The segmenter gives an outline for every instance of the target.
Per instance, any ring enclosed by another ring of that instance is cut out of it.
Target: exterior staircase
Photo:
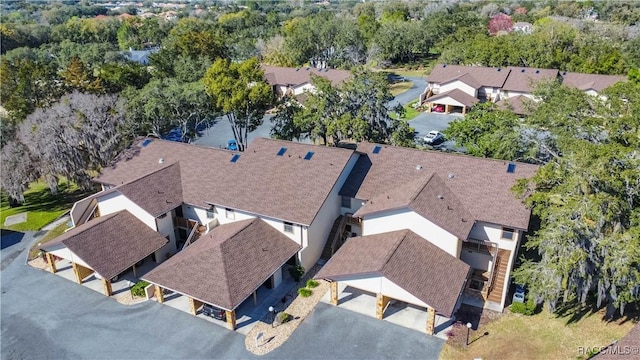
[[[492,283],[488,295],[487,300],[493,302],[500,304],[502,300],[502,295],[505,283],[509,279],[506,279],[507,269],[510,254],[509,250],[500,249],[497,256],[496,261],[496,266],[494,271]]]
[[[326,261],[330,259],[335,251],[340,244],[338,244],[342,235],[345,225],[344,216],[340,215],[334,222],[329,235],[325,244],[321,257],[321,259]]]

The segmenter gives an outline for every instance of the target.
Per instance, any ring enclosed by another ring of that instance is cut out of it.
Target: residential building
[[[261,65],[265,79],[273,88],[274,93],[279,97],[287,95],[296,97],[304,94],[305,92],[314,90],[312,83],[311,75],[319,76],[331,81],[332,85],[337,86],[352,76],[349,71],[325,68],[307,67],[298,68],[280,67],[265,65]]]

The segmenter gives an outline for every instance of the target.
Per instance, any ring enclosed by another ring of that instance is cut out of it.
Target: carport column
[[[466,106],[463,106],[462,111],[462,115],[465,115],[466,113]]]
[[[426,331],[428,335],[433,335],[435,326],[436,314],[435,310],[432,308],[428,307],[427,310],[427,318]]]
[[[384,311],[386,307],[390,300],[390,298],[385,296],[380,293],[378,293],[376,297],[376,318],[380,320],[384,319],[383,318]]]
[[[226,310],[226,315],[227,327],[231,330],[235,330],[236,328],[236,314],[235,310],[231,311]]]
[[[79,269],[78,265],[74,262],[72,262],[72,268],[76,277],[76,280],[78,284],[82,284],[82,277],[80,276]]]
[[[163,303],[164,301],[164,299],[162,289],[160,286],[156,285],[155,286],[155,295],[159,303]]]
[[[445,105],[445,114],[449,114],[450,112],[450,105],[446,104],[448,105]]]
[[[45,255],[50,268],[50,272],[52,273],[56,273],[57,271],[55,260],[54,256],[50,253],[46,252]]]
[[[101,279],[103,285],[104,291],[106,296],[111,296],[112,292],[112,286],[110,280],[108,280],[104,278]]]
[[[330,287],[331,299],[330,303],[337,306],[338,304],[338,282],[336,281],[334,281],[330,283]]]
[[[203,303],[199,301],[189,297],[190,311],[194,316],[197,315],[197,311]]]

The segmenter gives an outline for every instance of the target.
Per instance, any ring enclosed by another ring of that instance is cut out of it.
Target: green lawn
[[[38,256],[40,252],[38,246],[47,242],[57,237],[62,234],[66,231],[68,227],[66,222],[57,226],[51,230],[41,239],[37,243],[33,245],[29,252],[29,259],[32,259]]]
[[[62,181],[59,185],[59,193],[53,196],[44,182],[39,182],[33,183],[24,195],[25,201],[23,205],[11,208],[7,199],[3,194],[0,199],[0,228],[18,231],[37,231],[71,209],[74,202],[86,196],[87,194],[78,189],[75,185]],[[4,226],[5,217],[17,214],[27,212],[27,218],[26,222],[21,223],[10,226]]]
[[[404,82],[400,82],[392,84],[389,87],[390,91],[393,96],[396,96],[407,91],[412,88],[413,84],[414,83],[406,81]]]
[[[463,340],[461,345],[450,339],[443,348],[440,359],[472,359],[476,358],[489,359],[585,359],[589,356],[580,353],[579,348],[607,346],[614,340],[619,340],[635,325],[626,318],[611,322],[603,321],[603,311],[583,314],[575,312],[559,315],[544,311],[532,316],[507,313],[472,332],[470,338],[471,344],[465,349]],[[462,335],[467,336],[465,327]]]

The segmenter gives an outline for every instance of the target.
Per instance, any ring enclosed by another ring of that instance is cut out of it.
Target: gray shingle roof
[[[265,79],[270,85],[291,86],[295,87],[307,83],[311,83],[311,74],[313,74],[328,79],[334,86],[339,85],[351,76],[351,72],[344,70],[328,69],[304,68],[306,67],[298,68],[280,67],[265,65],[261,65],[265,75]]]
[[[470,267],[460,260],[452,256],[410,230],[400,230],[386,233],[350,238],[317,274],[314,278],[323,279],[329,279],[337,281],[353,275],[382,275],[411,294],[427,304],[443,315],[448,317],[452,315],[459,297],[464,288]]]
[[[465,66],[441,64],[437,64],[427,77],[427,81],[440,84],[449,82],[463,75],[467,74],[471,76],[480,86],[489,87],[501,88],[504,84],[509,73],[508,69],[502,68],[495,68],[476,66]]]
[[[127,210],[102,216],[72,229],[50,242],[43,244],[40,248],[46,251],[50,250],[61,243],[77,255],[105,279],[110,279],[119,274],[167,244],[168,240],[139,220]]]
[[[477,220],[522,229],[528,229],[530,212],[513,193],[511,189],[518,179],[531,177],[536,173],[538,166],[516,162],[515,173],[507,173],[508,161],[488,159],[433,151],[424,151],[381,144],[381,151],[377,154],[371,153],[376,144],[360,143],[357,150],[362,154],[340,192],[341,195],[353,197],[362,200],[369,200],[380,194],[387,194],[392,190],[418,178],[426,178],[433,173],[437,174],[470,214]]]
[[[458,89],[453,89],[448,91],[440,93],[429,98],[424,101],[428,102],[433,103],[443,99],[449,97],[458,102],[468,107],[471,107],[479,101],[478,99]]]
[[[392,209],[408,208],[439,226],[460,239],[466,240],[474,224],[474,216],[468,212],[454,194],[446,185],[445,181],[437,175],[433,174],[429,175],[422,177],[417,177],[407,183],[380,194],[371,199],[353,215],[360,217]]]
[[[182,198],[185,203],[207,208],[210,203],[305,225],[310,225],[352,156],[353,150],[260,138],[253,141],[235,163],[230,162],[234,152],[218,149],[155,139],[143,146],[143,139],[138,140],[116,159],[113,166],[104,168],[95,181],[112,185],[117,185],[137,179],[179,162],[180,177],[182,184]],[[276,156],[282,147],[287,148],[283,156]],[[303,160],[308,152],[314,152],[310,160]],[[176,175],[167,181],[173,184],[177,179]],[[159,163],[161,157],[164,163]]]
[[[592,90],[599,92],[609,87],[618,82],[626,81],[626,77],[619,75],[610,75],[588,74],[569,72],[562,72],[563,81],[563,85],[576,88],[583,91]]]
[[[124,195],[150,214],[155,217],[161,215],[182,204],[183,200],[180,167],[179,163],[174,163],[164,168],[117,187],[118,191]]]
[[[559,72],[557,69],[545,69],[522,67],[508,67],[509,75],[503,87],[503,90],[510,91],[514,91],[531,93],[534,89],[536,84],[542,81],[549,81],[557,79]]]
[[[274,272],[301,248],[298,244],[262,220],[255,218],[218,226],[188,247],[145,275],[143,279],[213,305],[232,311],[249,296]]]

